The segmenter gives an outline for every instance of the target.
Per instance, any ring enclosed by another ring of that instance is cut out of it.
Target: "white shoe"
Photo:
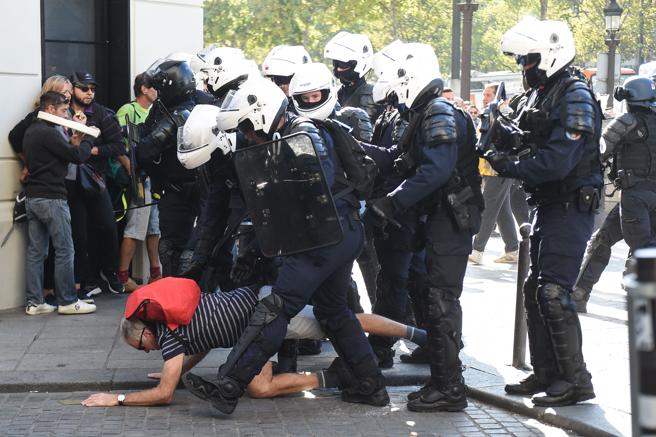
[[[58,308],[58,314],[64,314],[68,315],[73,314],[85,314],[92,313],[96,311],[96,305],[87,303],[78,299],[77,301],[68,305],[60,305]]]
[[[516,264],[518,263],[518,251],[514,251],[512,252],[507,252],[502,256],[494,260],[495,263],[499,263]]]
[[[483,252],[475,250],[472,250],[472,253],[469,255],[468,260],[474,264],[479,265],[483,264],[483,259],[482,261],[483,253]]]
[[[30,302],[27,306],[25,311],[27,315],[36,315],[50,313],[55,311],[58,308],[45,302],[40,304],[36,305]]]

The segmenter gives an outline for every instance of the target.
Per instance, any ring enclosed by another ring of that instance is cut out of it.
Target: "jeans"
[[[26,270],[27,302],[35,304],[43,303],[44,262],[48,254],[49,238],[51,238],[55,253],[54,274],[56,295],[59,305],[67,305],[77,301],[74,278],[74,253],[71,226],[71,217],[67,201],[63,199],[26,198],[26,206],[28,225],[28,240]]]

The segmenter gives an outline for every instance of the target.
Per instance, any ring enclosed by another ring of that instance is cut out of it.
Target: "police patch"
[[[567,130],[569,131],[566,131],[566,135],[567,139],[574,141],[581,139],[582,135],[580,132],[571,131]]]

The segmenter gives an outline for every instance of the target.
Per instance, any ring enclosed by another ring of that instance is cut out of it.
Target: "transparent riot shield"
[[[256,232],[257,239],[263,254],[268,257],[288,255],[335,244],[341,241],[343,234],[333,199],[311,138],[306,133],[297,133],[276,140],[234,151],[234,162],[241,190]]]

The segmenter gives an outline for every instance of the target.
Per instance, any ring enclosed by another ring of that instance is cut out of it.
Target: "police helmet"
[[[328,41],[324,49],[324,57],[333,60],[334,74],[343,82],[353,82],[366,75],[372,66],[374,53],[373,48],[368,36],[361,34],[356,34],[344,31],[341,31]]]
[[[160,100],[168,107],[174,106],[188,99],[191,94],[195,91],[196,85],[194,74],[188,62],[183,61],[178,59],[174,60],[164,58],[157,61],[146,71],[151,84],[158,92]]]
[[[287,108],[288,100],[283,91],[272,82],[261,77],[256,77],[246,81],[236,90],[229,91],[224,100],[220,111],[217,116],[217,129],[224,131],[233,131],[238,128],[244,132],[255,131],[261,133],[269,139],[276,130]]]
[[[656,107],[656,91],[654,82],[649,78],[640,76],[636,76],[627,79],[622,86],[615,87],[614,94],[615,98],[620,101],[626,100],[629,105],[634,106],[640,106],[654,108]]]
[[[218,47],[213,45],[198,53],[198,67],[206,82],[209,91],[217,98],[221,98],[231,89],[235,89],[250,77],[255,76],[259,76],[259,71],[256,64],[253,61],[246,59],[242,50],[230,47]]]
[[[322,63],[311,63],[299,66],[290,83],[289,90],[295,110],[299,115],[316,119],[323,120],[329,117],[334,110],[337,102],[337,87],[335,79],[333,75],[326,65]],[[304,100],[303,96],[309,93],[320,93],[320,98],[313,102],[306,102],[307,98]]]

